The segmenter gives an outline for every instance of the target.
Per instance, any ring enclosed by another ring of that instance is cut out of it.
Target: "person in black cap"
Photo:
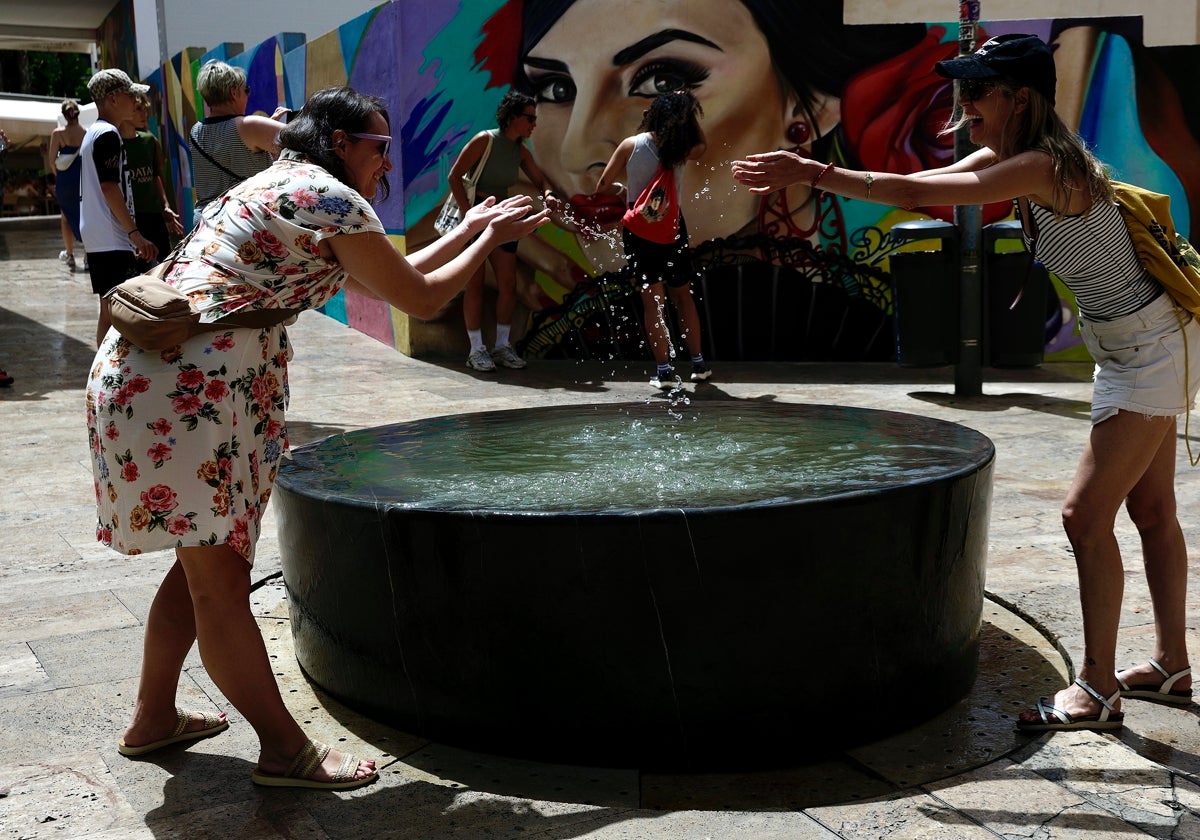
[[[1076,682],[1019,716],[1018,728],[1027,731],[1067,729],[1111,730],[1123,726],[1122,697],[1179,705],[1190,704],[1192,694],[1185,635],[1187,549],[1175,512],[1176,415],[1188,411],[1200,386],[1200,364],[1183,365],[1189,345],[1200,348],[1200,326],[1141,265],[1104,167],[1054,112],[1056,69],[1049,47],[1035,36],[1011,34],[990,39],[971,55],[937,63],[937,73],[957,81],[961,116],[945,132],[967,126],[978,151],[947,167],[904,175],[850,170],[777,150],[732,163],[734,179],[763,194],[802,181],[843,196],[907,208],[1016,200],[1024,223],[1026,244],[1076,295],[1083,339],[1097,364],[1091,413],[1092,430],[1063,508],[1064,526],[1076,557],[1084,628],[1084,657]],[[1115,651],[1123,590],[1123,564],[1113,528],[1122,503],[1139,531],[1155,620],[1156,646],[1149,661],[1115,673]]]

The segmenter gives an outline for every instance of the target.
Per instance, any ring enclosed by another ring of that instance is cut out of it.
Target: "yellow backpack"
[[[1114,180],[1112,185],[1120,209],[1143,267],[1168,291],[1180,306],[1196,315],[1200,315],[1200,255],[1187,239],[1176,231],[1170,213],[1170,197]]]

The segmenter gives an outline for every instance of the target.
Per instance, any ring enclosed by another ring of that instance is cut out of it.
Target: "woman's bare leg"
[[[221,691],[253,727],[260,740],[259,768],[265,773],[278,774],[284,773],[308,739],[283,702],[262,637],[249,605],[250,566],[236,551],[226,545],[180,548],[177,553],[186,576],[194,611],[196,634],[201,657],[208,673]],[[338,767],[343,754],[333,749],[313,778],[327,780]],[[359,779],[368,776],[374,771],[374,761],[360,761],[356,775]]]
[[[700,355],[702,347],[700,321],[697,308],[691,290],[691,284],[685,286],[668,288],[669,295],[679,317],[681,333],[690,355],[694,357]]]
[[[1152,484],[1162,479],[1151,471],[1164,440],[1174,428],[1174,417],[1145,417],[1139,414],[1123,411],[1093,427],[1063,509],[1064,526],[1076,557],[1084,632],[1084,654],[1078,676],[1106,698],[1116,692],[1115,651],[1123,589],[1123,564],[1114,531],[1115,519],[1122,503],[1144,480]],[[1080,688],[1072,684],[1056,694],[1051,702],[1057,708],[1073,715],[1095,714],[1100,705]],[[1032,710],[1021,713],[1021,719],[1035,723],[1039,716]]]
[[[659,364],[666,364],[670,362],[671,344],[665,317],[665,300],[663,283],[642,284],[640,288],[643,310],[645,331],[649,340],[655,361]]]
[[[1189,666],[1186,635],[1187,548],[1176,514],[1175,480],[1176,438],[1174,426],[1165,437],[1147,473],[1129,496],[1127,509],[1140,534],[1146,575],[1154,612],[1156,643],[1152,656],[1170,674]],[[1127,683],[1159,684],[1163,678],[1147,661],[1121,673]],[[1174,685],[1175,689],[1188,689],[1192,683],[1190,676],[1182,678]]]
[[[140,746],[169,736],[176,726],[176,694],[183,663],[196,638],[196,634],[192,603],[183,569],[177,560],[165,577],[152,603],[146,625],[142,666],[137,699],[132,722],[124,733],[123,742],[129,746]],[[191,729],[198,730],[203,727],[203,716],[194,718]]]

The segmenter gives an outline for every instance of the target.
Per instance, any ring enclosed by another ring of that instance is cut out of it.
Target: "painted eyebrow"
[[[687,31],[675,29],[667,29],[653,34],[620,51],[613,56],[613,66],[624,66],[636,60],[656,48],[673,41],[680,40],[699,44],[723,52],[718,45],[696,34]]]
[[[541,59],[527,56],[523,60],[524,64],[536,69],[566,73],[568,72],[568,67],[566,63],[561,61],[548,59]]]

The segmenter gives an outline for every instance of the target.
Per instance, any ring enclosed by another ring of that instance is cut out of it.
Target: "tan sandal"
[[[131,757],[147,754],[172,744],[212,737],[228,728],[228,721],[220,716],[201,712],[188,712],[176,707],[177,724],[169,737],[143,745],[133,746],[127,745],[122,737],[117,748],[120,754]],[[187,731],[192,719],[193,714],[203,714],[203,728],[199,730]]]
[[[374,771],[366,777],[356,779],[356,773],[360,760],[346,752],[338,768],[329,781],[318,781],[309,778],[320,766],[331,750],[330,746],[310,740],[298,753],[285,773],[281,775],[269,774],[256,767],[252,774],[252,782],[263,786],[337,790],[349,790],[370,784],[378,779],[378,772]]]

